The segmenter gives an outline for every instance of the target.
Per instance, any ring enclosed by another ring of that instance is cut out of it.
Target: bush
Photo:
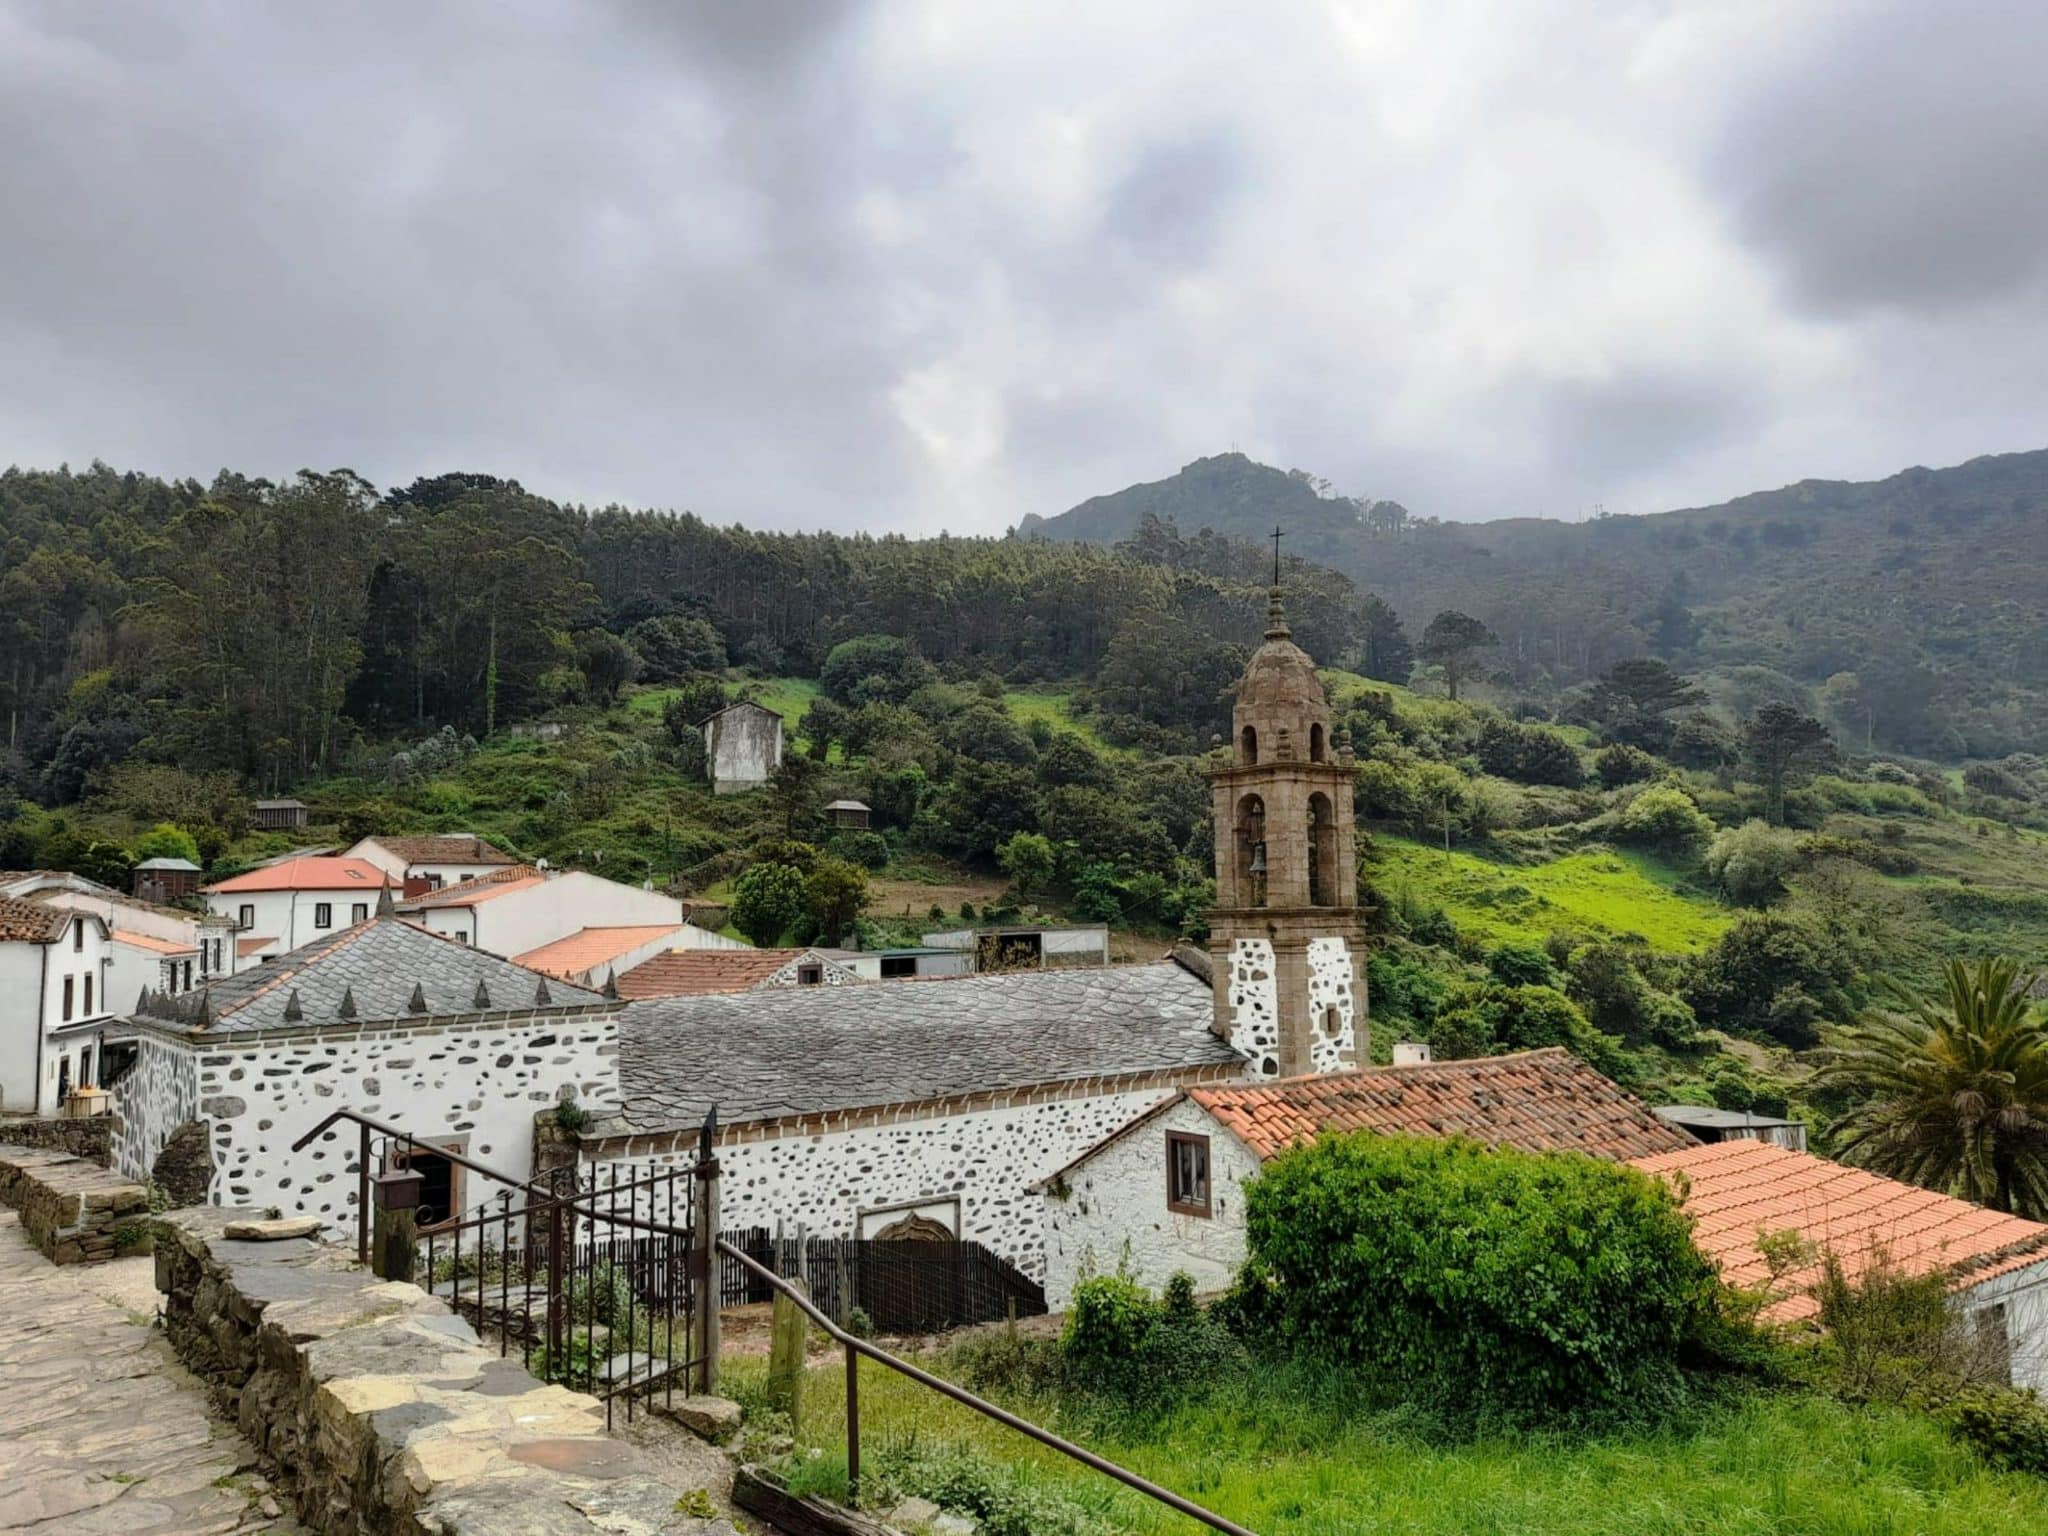
[[[1732,1032],[1766,1036],[1799,1050],[1819,1042],[1818,1024],[1824,1019],[1846,1019],[1854,1010],[1843,991],[1834,965],[1804,926],[1777,916],[1758,914],[1742,918],[1691,965],[1684,993],[1694,1012],[1707,1024]]]
[[[835,857],[873,872],[879,872],[887,866],[890,856],[889,844],[883,834],[869,830],[844,829],[833,833],[826,843],[827,851]]]
[[[1947,1412],[1953,1431],[1995,1467],[2048,1477],[2048,1407],[2030,1392],[1992,1386],[1965,1388],[1950,1401]]]
[[[1508,941],[1498,946],[1486,956],[1486,966],[1495,980],[1506,986],[1532,986],[1555,987],[1559,980],[1558,972],[1548,953],[1541,945]]]
[[[1616,742],[1604,748],[1595,758],[1595,770],[1604,788],[1613,789],[1652,778],[1658,772],[1659,764],[1655,758],[1638,748]]]
[[[777,943],[784,933],[808,913],[809,900],[804,873],[792,865],[778,862],[757,863],[740,875],[734,886],[730,920],[755,946],[770,947]]]
[[[1714,826],[1684,791],[1672,786],[1653,786],[1636,795],[1622,811],[1617,824],[1617,836],[1624,842],[1677,857],[1692,857],[1704,849],[1715,835]]]
[[[1156,1404],[1175,1390],[1209,1378],[1236,1358],[1239,1349],[1227,1329],[1195,1304],[1191,1277],[1178,1273],[1169,1280],[1164,1299],[1157,1299],[1122,1273],[1084,1279],[1074,1291],[1060,1345],[1062,1365],[1070,1385],[1143,1404]]]
[[[1793,834],[1774,828],[1760,819],[1752,819],[1715,837],[1705,856],[1704,868],[1729,899],[1743,906],[1768,906],[1786,893],[1785,880],[1800,867],[1804,856],[1802,841]]]
[[[1489,1150],[1463,1140],[1365,1135],[1332,1135],[1282,1155],[1246,1188],[1248,1276],[1284,1341],[1310,1356],[1368,1367],[1513,1418],[1622,1406],[1631,1396],[1675,1381],[1677,1351],[1713,1314],[1715,1273],[1692,1245],[1689,1223],[1666,1186],[1634,1170],[1576,1155]]]
[[[1490,774],[1521,783],[1576,788],[1584,783],[1585,775],[1576,747],[1554,731],[1491,718],[1481,730],[1475,753],[1482,768]]]

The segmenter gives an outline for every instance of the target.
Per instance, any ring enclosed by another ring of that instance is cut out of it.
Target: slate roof
[[[747,992],[763,983],[785,964],[807,951],[791,948],[732,950],[681,950],[655,956],[616,977],[620,997],[639,1000],[689,996],[727,995]]]
[[[571,976],[579,974],[680,930],[681,924],[585,927],[560,939],[515,956],[516,963],[550,975]]]
[[[475,833],[406,837],[377,837],[370,839],[380,847],[404,860],[408,865],[433,864],[478,864],[513,865],[519,861]]]
[[[73,915],[70,910],[41,903],[10,898],[0,898],[0,942],[21,942],[44,943],[53,941],[61,935]]]
[[[528,865],[510,865],[398,903],[398,911],[408,912],[439,908],[473,906],[490,899],[539,884],[546,878],[538,868]]]
[[[200,990],[156,1003],[139,1015],[214,1034],[246,1030],[339,1023],[401,1022],[426,1016],[606,1004],[604,997],[388,915],[350,927]],[[425,1008],[413,1006],[416,987]],[[345,997],[354,1014],[343,1012]]]
[[[205,892],[227,894],[247,892],[301,890],[359,890],[374,892],[391,883],[384,871],[364,860],[344,857],[302,856],[260,867],[204,887]]]
[[[1769,1279],[1768,1267],[1755,1247],[1759,1233],[1791,1230],[1833,1253],[1852,1279],[1861,1273],[1879,1248],[1911,1275],[1948,1270],[1953,1288],[1962,1289],[2010,1271],[2048,1263],[2048,1226],[1768,1143],[1743,1140],[1694,1147],[1635,1160],[1635,1166],[1679,1185],[1687,1212],[1695,1219],[1694,1241],[1733,1285],[1756,1286]],[[1782,1279],[1788,1293],[1766,1311],[1776,1321],[1795,1321],[1813,1317],[1819,1309],[1809,1290],[1821,1271],[1817,1264]]]
[[[1324,1130],[1466,1136],[1480,1142],[1532,1151],[1576,1151],[1620,1161],[1696,1145],[1688,1134],[1660,1120],[1652,1110],[1561,1047],[1491,1057],[1389,1067],[1255,1084],[1195,1088],[1187,1094],[1263,1159],[1270,1159],[1297,1142],[1311,1142]]]
[[[1129,1073],[1242,1064],[1242,1059],[1211,1031],[1211,992],[1172,963],[1013,973],[863,986],[772,988],[740,994],[630,1003],[621,1018],[620,1080],[627,1110],[614,1131],[693,1127],[714,1102],[726,1123],[800,1113],[832,1111]]]

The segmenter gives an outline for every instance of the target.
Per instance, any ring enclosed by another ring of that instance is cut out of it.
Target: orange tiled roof
[[[1465,1136],[1477,1141],[1532,1151],[1576,1151],[1621,1161],[1695,1145],[1690,1135],[1661,1121],[1648,1107],[1560,1047],[1501,1056],[1383,1068],[1251,1084],[1189,1089],[1189,1095],[1264,1161],[1327,1130]]]
[[[732,950],[714,949],[679,950],[656,956],[616,977],[620,997],[627,1000],[742,993],[759,985],[804,950],[785,948]]]
[[[513,957],[516,963],[565,979],[582,973],[679,930],[679,924],[647,926],[586,927],[561,939]]]
[[[539,869],[530,865],[513,865],[398,903],[397,910],[406,912],[440,908],[474,906],[484,901],[542,883],[545,877]]]
[[[1636,1159],[1637,1168],[1668,1178],[1683,1190],[1685,1208],[1695,1221],[1694,1240],[1732,1285],[1755,1286],[1769,1280],[1769,1269],[1755,1244],[1759,1233],[1791,1230],[1833,1253],[1853,1279],[1880,1247],[1908,1273],[1952,1270],[1958,1288],[2048,1260],[2048,1225],[1989,1210],[1973,1203],[1767,1143],[1739,1139]],[[1790,1294],[1768,1310],[1772,1319],[1790,1321],[1813,1316],[1819,1309],[1808,1291],[1820,1272],[1817,1265],[1782,1279]]]
[[[275,938],[267,935],[257,937],[238,937],[237,942],[237,958],[246,958],[267,947],[275,942]]]
[[[294,890],[361,890],[373,893],[391,882],[384,871],[362,859],[333,856],[301,856],[258,868],[205,887],[208,893],[233,893]]]
[[[0,897],[0,941],[16,941],[42,943],[53,941],[63,933],[72,915],[69,910],[36,902]]]
[[[179,942],[128,930],[113,929],[111,933],[112,938],[118,942],[164,955],[179,955],[197,953],[196,944]]]

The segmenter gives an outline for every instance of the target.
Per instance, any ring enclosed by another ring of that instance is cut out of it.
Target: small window
[[[89,972],[83,979],[83,1012],[85,1016],[91,1016],[94,1011],[94,978]]]
[[[1310,761],[1319,763],[1325,761],[1326,753],[1324,727],[1319,723],[1313,723],[1309,730]]]
[[[1242,730],[1240,740],[1240,760],[1242,765],[1250,766],[1258,764],[1258,744],[1256,728],[1247,724]]]
[[[1336,1040],[1341,1034],[1342,1021],[1340,1010],[1333,1005],[1325,1008],[1323,1022],[1326,1037]]]
[[[917,961],[915,956],[903,955],[901,956],[883,956],[879,962],[879,976],[883,979],[914,978],[917,974]]]
[[[83,1047],[79,1055],[78,1085],[81,1089],[93,1087],[93,1051],[91,1046]]]
[[[369,915],[369,908],[367,903],[354,903],[351,908],[351,925],[357,925],[365,922]]]
[[[797,981],[799,985],[808,986],[820,985],[823,981],[823,970],[820,964],[806,964],[798,968]]]
[[[192,975],[192,963],[189,959],[182,963],[183,981],[182,990],[187,991],[191,990],[193,982]]]
[[[238,921],[238,926],[245,930],[254,928],[256,909],[253,904],[243,904],[239,906]]]
[[[314,917],[314,926],[319,929],[326,929],[331,928],[333,920],[333,908],[331,903],[316,903]]]
[[[1169,1211],[1203,1217],[1211,1216],[1210,1175],[1210,1140],[1205,1136],[1168,1131],[1166,1142]]]
[[[74,922],[72,928],[74,952],[82,953],[84,948],[85,926],[81,919]]]
[[[63,979],[62,1000],[62,1020],[68,1022],[75,1017],[75,978],[67,976]]]

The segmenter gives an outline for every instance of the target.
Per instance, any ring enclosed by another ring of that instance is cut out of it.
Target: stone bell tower
[[[1292,642],[1277,586],[1273,587],[1266,635],[1237,686],[1231,744],[1212,769],[1218,904],[1211,912],[1209,942],[1215,993],[1214,1030],[1249,1059],[1254,1076],[1286,1076],[1347,1070],[1367,1058],[1367,1035],[1362,932],[1357,904],[1352,755],[1348,742],[1332,743],[1327,699],[1310,657]]]

